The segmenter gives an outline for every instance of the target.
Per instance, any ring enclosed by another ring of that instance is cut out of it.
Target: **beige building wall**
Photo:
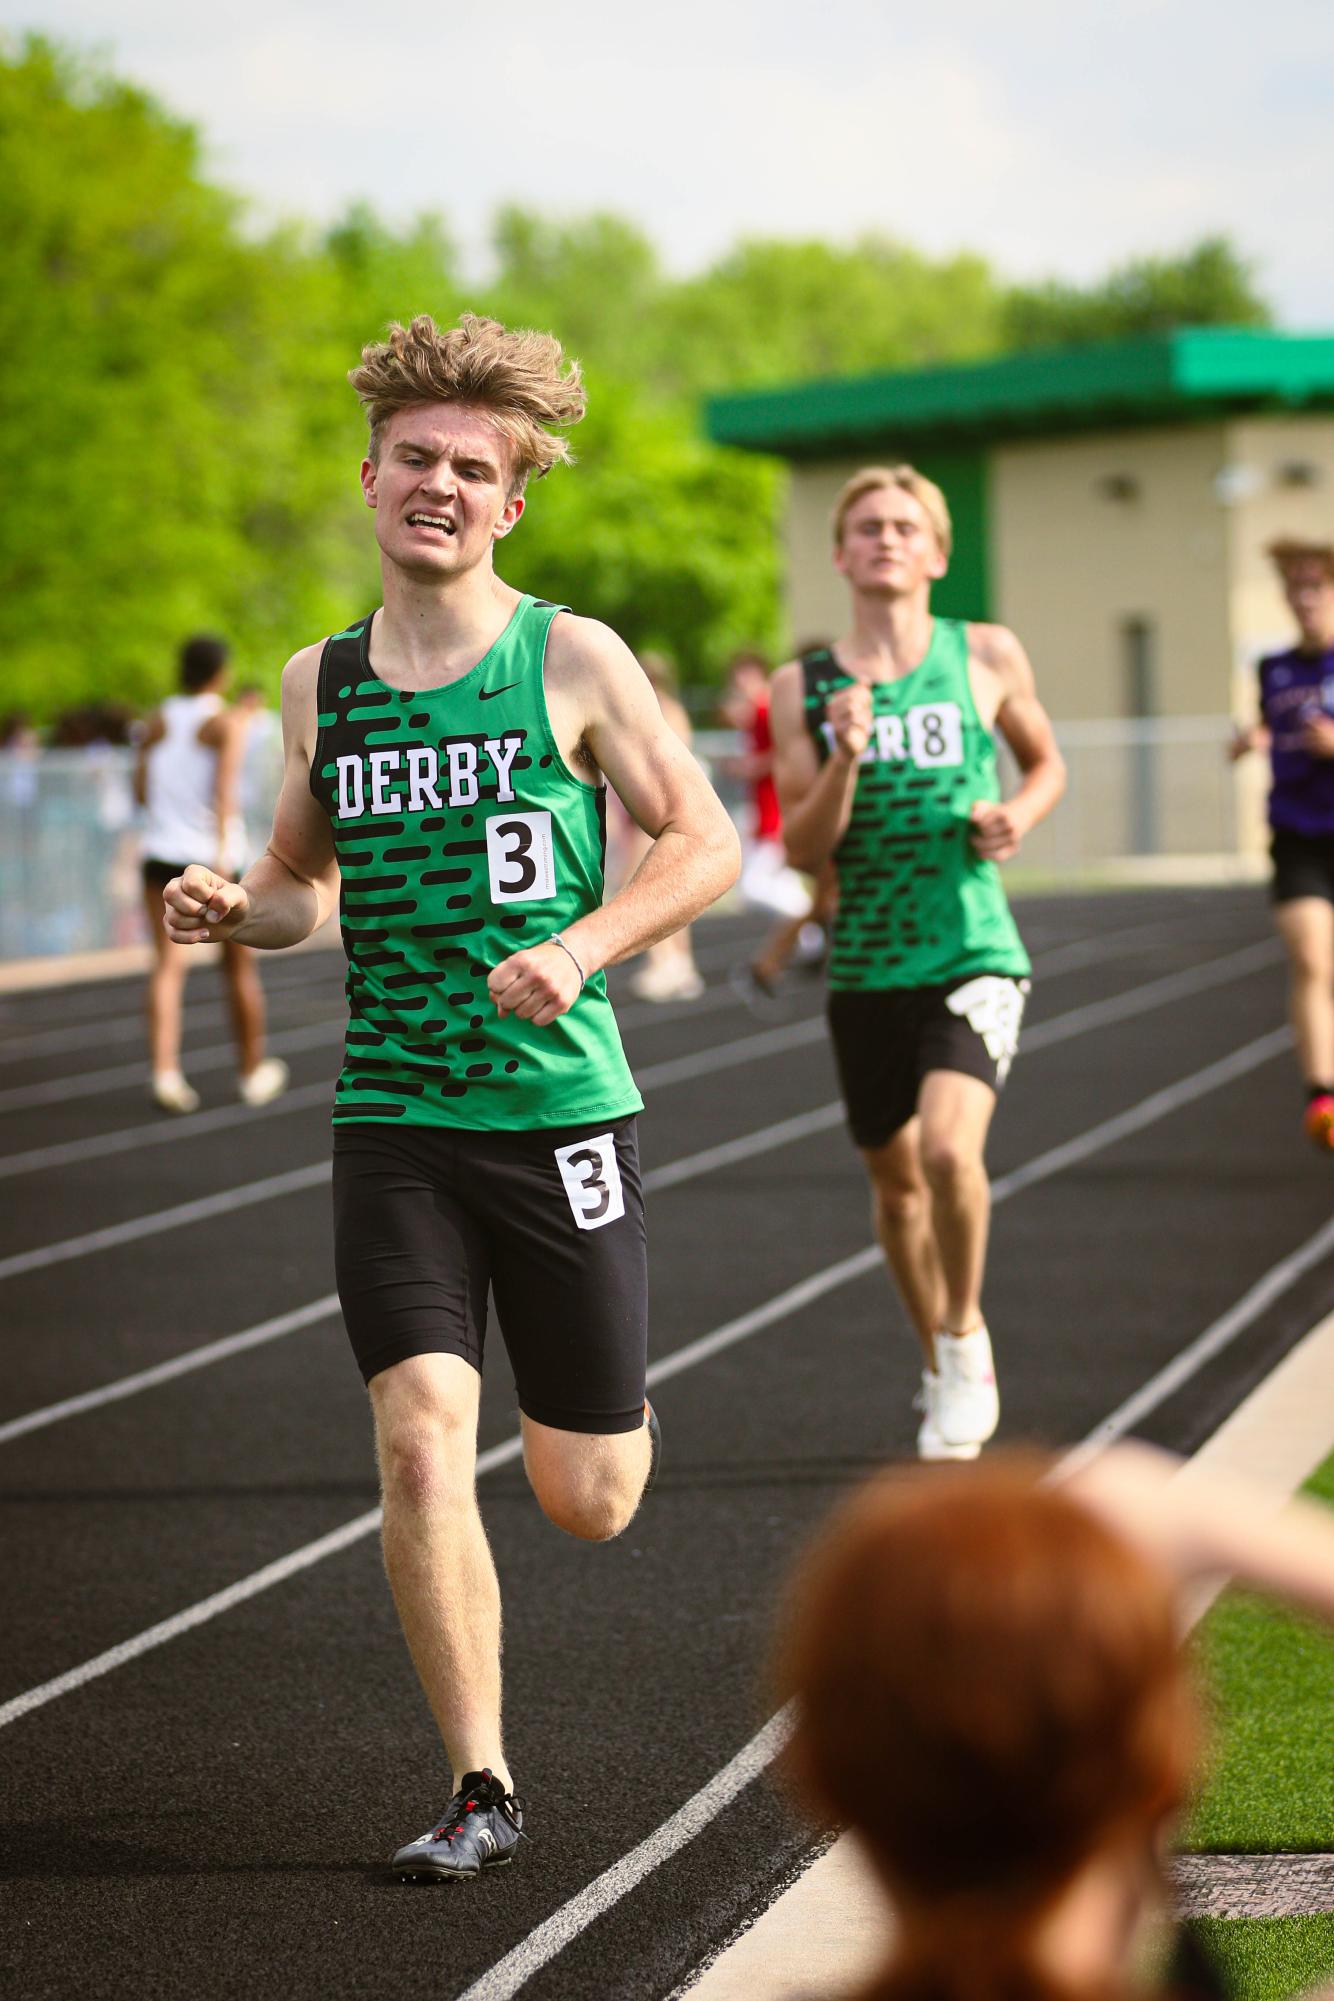
[[[990,505],[994,616],[1017,631],[1031,655],[1048,710],[1061,719],[1121,717],[1131,713],[1128,624],[1139,619],[1151,627],[1157,712],[1178,715],[1218,714],[1229,707],[1232,649],[1228,625],[1228,520],[1212,484],[1227,457],[1224,426],[1206,425],[1022,442],[995,450],[991,462]]]

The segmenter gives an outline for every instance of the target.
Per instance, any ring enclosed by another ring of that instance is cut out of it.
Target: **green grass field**
[[[1238,1592],[1228,1592],[1210,1612],[1193,1641],[1214,1716],[1209,1781],[1189,1821],[1181,1846],[1189,1850],[1215,1853],[1334,1852],[1334,1650],[1327,1633]],[[1334,1915],[1305,1918],[1202,1920],[1197,1927],[1243,2001],[1280,2001],[1334,1979]],[[1334,1458],[1332,1454],[1303,1490],[1334,1505]]]

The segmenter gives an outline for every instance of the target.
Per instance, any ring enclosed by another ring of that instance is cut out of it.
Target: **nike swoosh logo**
[[[478,693],[478,700],[484,702],[490,700],[520,685],[518,681],[487,689],[481,689]]]

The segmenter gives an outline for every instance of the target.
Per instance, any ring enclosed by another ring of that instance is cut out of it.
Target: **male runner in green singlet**
[[[947,568],[952,531],[944,495],[911,466],[862,469],[841,490],[833,517],[834,563],[851,588],[852,626],[846,638],[781,667],[771,686],[775,770],[790,861],[813,874],[832,855],[840,893],[829,966],[829,1020],[849,1123],[869,1175],[876,1233],[923,1348],[925,1365],[918,1451],[926,1458],[973,1458],[997,1427],[1000,1406],[981,1296],[990,1203],[983,1153],[996,1095],[1015,1053],[1030,968],[996,871],[1064,791],[1064,768],[1022,647],[1004,627],[932,618],[929,589]],[[997,727],[1016,756],[1023,779],[1013,798],[1001,804],[992,734]]]
[[[608,1002],[602,969],[681,929],[737,877],[739,846],[724,809],[668,725],[635,658],[608,628],[512,590],[494,574],[493,549],[521,520],[525,481],[570,455],[561,432],[584,414],[579,374],[553,338],[469,316],[445,333],[424,316],[365,350],[352,378],[371,423],[362,481],[380,548],[384,606],[288,663],[282,691],[287,766],[268,851],[239,884],[193,865],[164,889],[168,934],[185,945],[220,936],[274,949],[308,936],[340,900],[350,1017],[334,1112],[335,1260],[344,1319],[371,1397],[383,1491],[385,1561],[407,1641],[452,1764],[452,1799],[436,1824],[393,1856],[403,1875],[460,1877],[511,1860],[522,1823],[501,1744],[498,1582],[475,1498],[476,1427],[489,1285],[516,1375],[527,1475],[547,1516],[574,1536],[601,1541],[626,1527],[653,1472],[657,1425],[646,1403],[646,1241],[634,1117],[640,1106]],[[632,880],[602,905],[605,782],[654,841]]]

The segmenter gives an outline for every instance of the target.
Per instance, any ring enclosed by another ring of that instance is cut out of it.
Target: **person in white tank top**
[[[238,806],[238,785],[248,719],[227,709],[223,697],[229,650],[222,640],[201,636],[187,641],[179,654],[180,692],[168,698],[145,725],[136,766],[135,792],[144,811],[141,844],[145,904],[155,957],[146,993],[153,1097],[163,1109],[186,1114],[198,1108],[200,1098],[184,1077],[180,1064],[181,1018],[189,952],[168,939],[163,923],[162,889],[193,857],[207,853],[221,872],[235,871],[242,861],[243,825]],[[222,964],[238,1052],[238,1091],[245,1102],[259,1106],[279,1095],[289,1081],[286,1065],[264,1055],[265,1003],[252,950],[224,940]]]

